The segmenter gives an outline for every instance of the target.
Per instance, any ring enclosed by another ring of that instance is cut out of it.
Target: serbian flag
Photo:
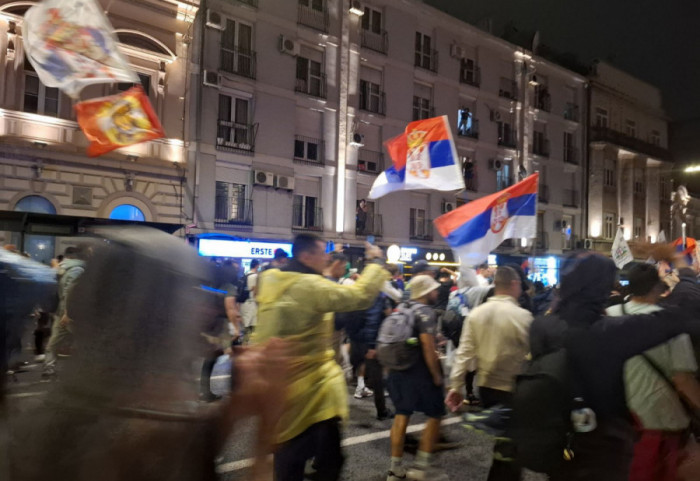
[[[118,40],[109,21],[104,13],[103,7],[95,0],[44,0],[28,10],[24,17],[23,31],[25,52],[41,81],[47,86],[59,88],[72,98],[76,98],[83,87],[90,84],[114,82],[138,82],[138,77],[130,69],[128,63],[117,47]]]
[[[484,262],[488,256],[503,240],[511,238],[531,238],[536,236],[536,211],[539,173],[535,173],[524,180],[502,191],[481,198],[468,203],[435,219],[433,224],[465,265],[472,266]]]
[[[119,148],[138,143],[163,137],[165,133],[146,95],[141,86],[136,86],[118,95],[94,99],[78,103],[75,107],[78,122],[86,137],[91,141],[87,152],[91,157],[98,156]]]
[[[442,116],[409,123],[404,133],[386,142],[385,145],[393,164],[375,180],[369,194],[369,199],[375,199],[395,191],[404,190],[429,189],[442,191],[463,190],[465,186],[447,116]]]

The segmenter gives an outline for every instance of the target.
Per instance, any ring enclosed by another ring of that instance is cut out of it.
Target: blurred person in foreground
[[[75,321],[74,335],[77,348],[73,361],[65,366],[60,383],[54,384],[43,402],[12,418],[10,455],[12,480],[51,481],[216,481],[215,460],[237,419],[253,415],[260,417],[259,433],[254,446],[256,462],[248,479],[259,481],[272,481],[271,464],[265,461],[271,449],[271,433],[281,411],[276,401],[285,391],[284,347],[277,339],[255,350],[242,350],[237,358],[232,397],[215,405],[197,403],[198,387],[192,378],[191,367],[199,355],[199,333],[206,322],[206,305],[218,301],[199,288],[206,278],[203,262],[194,251],[177,238],[152,229],[136,227],[98,230],[107,239],[99,244],[69,299],[68,309]]]
[[[325,242],[317,236],[304,234],[296,237],[293,244],[293,259],[282,270],[274,269],[263,272],[258,285],[258,325],[252,340],[254,344],[276,337],[292,341],[289,379],[290,383],[285,400],[279,403],[283,408],[282,417],[277,427],[276,438],[277,447],[274,458],[276,481],[303,481],[305,462],[314,456],[318,479],[325,481],[338,480],[342,466],[340,422],[348,417],[347,388],[342,369],[335,361],[332,346],[333,316],[328,313],[367,309],[376,298],[389,275],[385,269],[374,261],[381,262],[382,252],[380,248],[367,244],[365,258],[369,263],[356,283],[350,286],[340,285],[321,276],[329,263]]]
[[[700,326],[694,318],[700,306],[695,302],[684,309],[668,309],[654,313],[605,318],[605,308],[614,284],[617,270],[612,260],[595,253],[572,253],[562,264],[560,296],[550,315],[536,318],[532,325],[530,335],[531,355],[536,359],[565,347],[568,365],[572,375],[571,382],[578,387],[577,393],[595,414],[596,428],[588,432],[576,432],[572,439],[573,460],[562,461],[548,473],[552,481],[628,481],[636,435],[626,403],[622,369],[627,360],[683,333],[698,333]]]

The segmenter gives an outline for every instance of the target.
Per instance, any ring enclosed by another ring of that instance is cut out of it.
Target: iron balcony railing
[[[314,231],[323,232],[323,212],[322,208],[307,208],[303,205],[293,205],[292,225],[292,229],[298,231]]]
[[[563,192],[563,200],[562,205],[566,207],[578,207],[579,203],[579,198],[578,191],[573,190],[569,189],[565,189]]]
[[[481,72],[480,67],[476,66],[469,68],[464,65],[460,67],[459,81],[460,83],[476,87],[480,87],[481,77]]]
[[[578,165],[578,153],[576,149],[572,148],[568,148],[564,149],[564,162],[571,164]]]
[[[500,97],[509,99],[514,100],[518,100],[517,89],[517,83],[514,81],[505,78],[501,78],[500,82],[499,95]]]
[[[360,89],[360,100],[359,107],[361,110],[381,115],[385,115],[385,93],[381,92],[372,94],[366,89]]]
[[[670,160],[670,155],[668,150],[664,148],[611,129],[603,127],[592,127],[590,131],[590,140],[606,142],[621,146],[640,153],[645,154],[658,159],[665,160]]]
[[[579,110],[579,106],[573,103],[567,103],[564,112],[564,118],[571,121],[578,122],[580,117]]]
[[[237,47],[233,49],[221,47],[220,70],[253,79],[256,79],[256,52],[248,49],[242,49]]]
[[[478,182],[476,174],[473,172],[469,173],[467,173],[464,178],[465,186],[466,190],[474,192],[478,192]]]
[[[562,246],[563,250],[573,250],[578,248],[578,237],[574,235],[570,235],[568,239],[567,238],[563,233],[562,238]]]
[[[549,140],[543,138],[535,139],[532,145],[532,153],[544,157],[549,157],[550,153],[549,148]]]
[[[470,127],[462,126],[458,127],[458,136],[462,137],[466,137],[475,139],[479,139],[479,123],[477,119],[472,119]]]
[[[410,234],[409,236],[411,240],[433,241],[433,225],[431,221],[425,220],[418,220],[414,218],[410,218],[409,227]]]
[[[357,171],[374,174],[379,174],[384,170],[383,153],[381,152],[373,151],[362,148],[358,150]]]
[[[361,47],[369,49],[386,55],[388,51],[388,35],[384,29],[379,33],[364,29],[361,29]]]
[[[254,152],[255,148],[255,143],[258,127],[258,123],[250,124],[245,124],[228,121],[220,120],[218,122],[216,147],[218,150],[229,151]]]
[[[310,76],[307,78],[296,78],[295,87],[295,92],[302,93],[315,97],[326,99],[327,98],[326,85],[326,78],[325,74],[320,74],[317,76]]]
[[[235,196],[217,195],[215,201],[215,223],[224,224],[249,225],[253,225],[253,201],[250,199],[243,199],[239,196]]]
[[[298,18],[297,23],[304,26],[320,31],[324,33],[328,33],[329,19],[328,11],[324,1],[322,10],[318,10],[312,7],[301,4],[298,5]]]
[[[361,219],[356,220],[356,235],[360,236],[364,236],[373,235],[380,238],[383,234],[383,229],[382,216],[378,214],[368,214],[365,219],[363,224]]]
[[[295,144],[293,160],[295,163],[311,165],[325,165],[324,157],[325,145],[323,140],[299,135],[295,135]]]
[[[549,203],[549,189],[547,185],[540,184],[538,194],[538,202],[546,204]]]
[[[414,66],[437,73],[438,69],[438,51],[431,48],[429,52],[419,51],[415,51]]]

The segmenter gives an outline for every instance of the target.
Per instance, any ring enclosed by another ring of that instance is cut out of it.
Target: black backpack
[[[247,283],[248,278],[251,274],[250,272],[238,280],[236,287],[237,291],[236,303],[243,303],[247,301],[250,296],[250,292],[248,288]]]

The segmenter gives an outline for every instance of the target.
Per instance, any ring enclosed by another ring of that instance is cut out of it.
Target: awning
[[[138,225],[151,227],[172,234],[182,228],[183,224],[178,224],[151,222],[127,221],[101,218],[72,216],[25,212],[5,211],[0,210],[0,231],[8,231],[34,235],[71,236],[76,236],[89,232],[90,227],[103,226]]]

